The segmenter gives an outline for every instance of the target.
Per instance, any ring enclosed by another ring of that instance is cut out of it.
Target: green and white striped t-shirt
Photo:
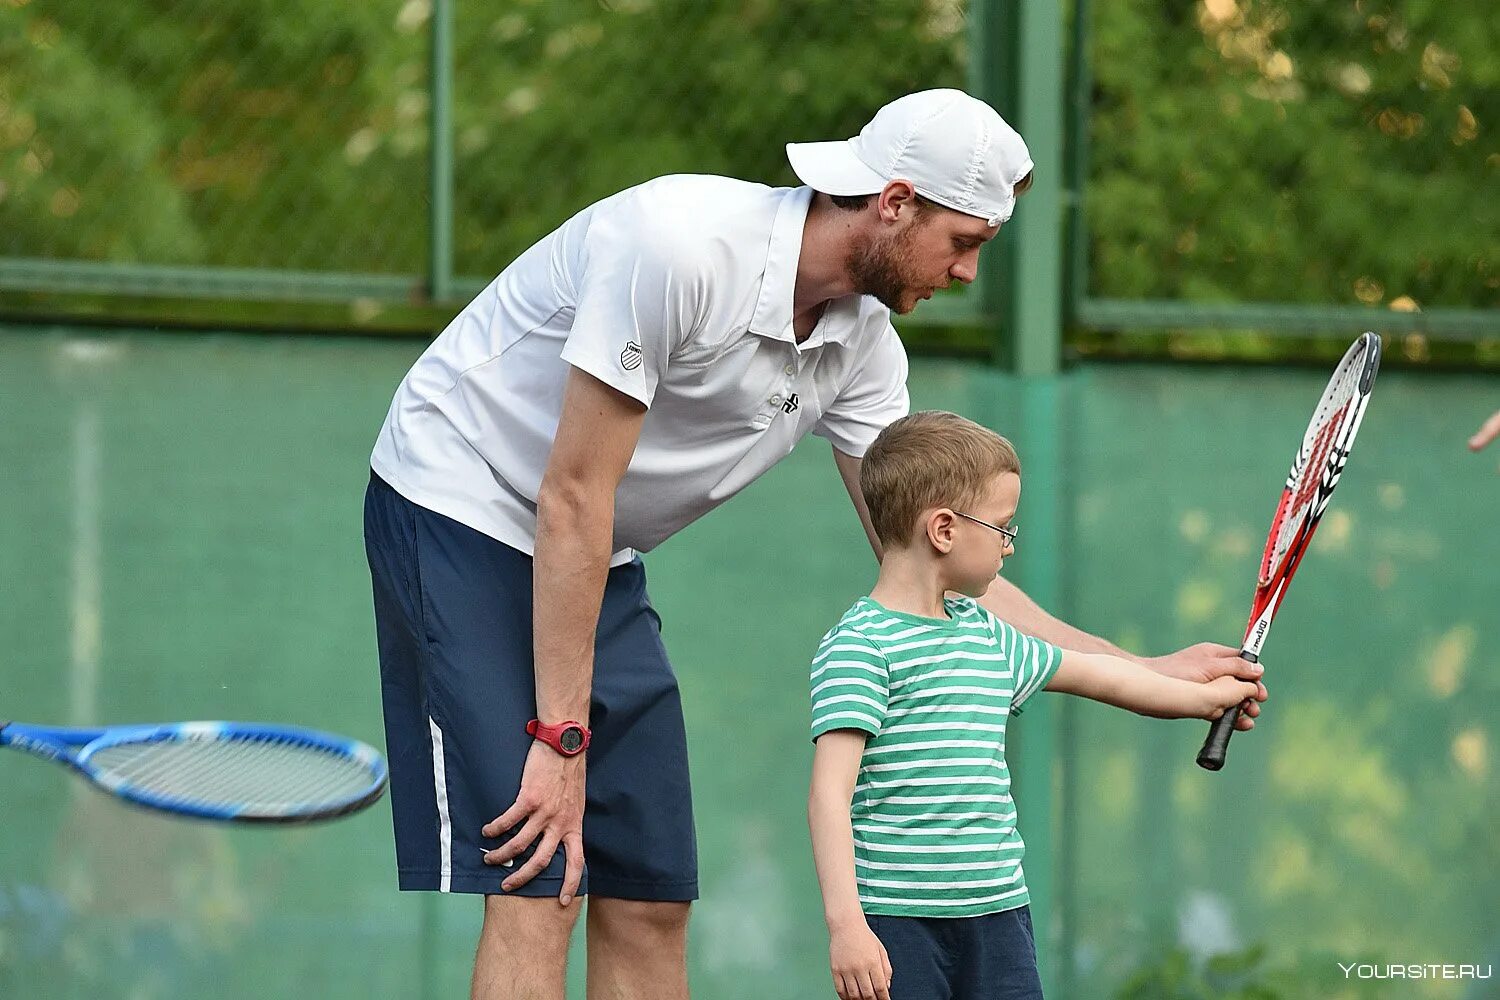
[[[865,913],[897,916],[970,917],[1016,908],[1029,902],[1021,864],[1024,847],[1017,826],[1004,751],[1006,720],[1053,676],[1062,660],[1059,648],[1018,632],[967,597],[945,599],[948,621],[891,611],[868,597],[859,599],[822,641],[811,673],[812,739],[837,728],[869,732],[851,805],[857,884]]]

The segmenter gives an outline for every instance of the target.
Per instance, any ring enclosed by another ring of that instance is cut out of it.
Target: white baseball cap
[[[956,89],[937,89],[908,94],[882,107],[856,137],[845,140],[786,144],[787,156],[797,177],[815,190],[826,194],[856,196],[880,192],[890,180],[907,179],[921,196],[945,207],[986,220],[991,227],[1008,221],[1015,207],[1014,185],[1034,168],[1026,144],[1019,134],[988,104]]]

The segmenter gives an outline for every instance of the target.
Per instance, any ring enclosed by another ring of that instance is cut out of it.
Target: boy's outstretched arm
[[[892,970],[886,951],[867,923],[858,898],[850,807],[867,734],[859,730],[841,729],[827,732],[817,738],[808,805],[808,815],[815,863],[830,937],[830,962],[835,989],[841,1000],[888,1000]]]
[[[1189,681],[1163,675],[1130,660],[1104,653],[1085,653],[1064,649],[1060,666],[1046,686],[1047,690],[1075,694],[1152,717],[1217,719],[1227,709],[1255,698],[1259,689],[1256,683],[1231,676],[1221,676],[1206,682]],[[1245,677],[1253,673],[1253,665],[1243,661]]]
[[[979,602],[996,615],[1023,632],[1064,648],[1109,653],[1139,662],[1162,674],[1198,682],[1237,673],[1243,663],[1234,647],[1204,642],[1162,656],[1136,657],[1103,639],[1068,624],[1048,613],[1019,588],[1003,578],[998,578]],[[878,562],[882,559],[882,548],[874,532],[859,480],[862,461],[833,448],[835,463]],[[1235,724],[1238,730],[1251,730],[1267,695],[1262,686]]]

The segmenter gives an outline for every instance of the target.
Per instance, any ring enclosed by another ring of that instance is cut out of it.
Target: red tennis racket
[[[1251,663],[1257,662],[1271,624],[1344,469],[1370,397],[1381,354],[1381,339],[1372,332],[1365,332],[1350,346],[1324,391],[1294,459],[1268,535],[1240,656]],[[1198,765],[1215,772],[1221,769],[1240,709],[1237,705],[1212,723],[1209,735],[1197,757]]]

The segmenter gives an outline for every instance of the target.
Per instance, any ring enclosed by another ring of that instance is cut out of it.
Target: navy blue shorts
[[[365,539],[372,578],[400,889],[502,894],[500,884],[514,868],[486,865],[481,855],[503,841],[482,836],[481,828],[514,804],[531,741],[524,728],[536,712],[532,633],[532,558],[467,526],[408,501],[373,474],[365,499]],[[632,900],[685,901],[697,898],[697,861],[684,725],[678,686],[660,639],[660,620],[646,594],[644,566],[637,560],[609,571],[598,624],[591,707],[584,828],[586,870],[579,892]],[[548,867],[514,894],[555,897],[562,886],[566,856],[560,846]]]
[[[1029,905],[979,917],[934,918],[867,915],[868,925],[885,946],[892,968],[891,1000],[1042,1000],[1043,995],[1036,962],[1034,940]]]

